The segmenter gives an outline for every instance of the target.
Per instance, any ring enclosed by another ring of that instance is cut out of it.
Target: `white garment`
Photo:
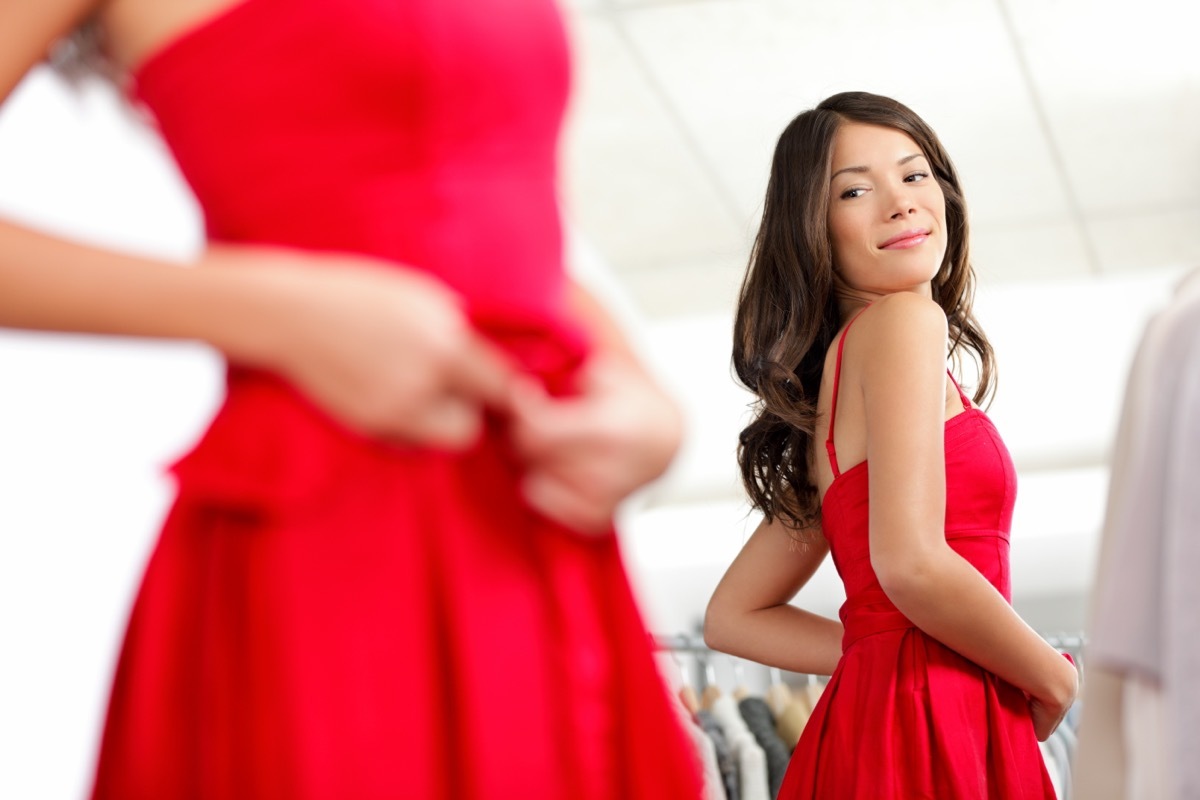
[[[1052,754],[1058,770],[1057,780],[1054,784],[1057,800],[1071,800],[1071,761],[1067,746],[1060,734],[1063,726],[1061,725],[1046,741],[1041,743],[1044,755],[1047,751]]]
[[[1129,754],[1128,771],[1125,782],[1129,800],[1162,800],[1173,797],[1194,798],[1194,794],[1170,794],[1167,788],[1166,745],[1164,738],[1167,727],[1163,704],[1163,693],[1159,686],[1132,675],[1125,679],[1122,711],[1125,720],[1124,745]]]
[[[678,694],[673,694],[671,702],[672,706],[680,723],[692,741],[694,751],[702,763],[703,784],[703,800],[728,800],[723,780],[719,770],[716,751],[714,743],[700,726],[690,711],[685,707]]]
[[[1046,742],[1039,742],[1039,747],[1052,785],[1055,793],[1055,798],[1063,799],[1062,786],[1062,768],[1059,763],[1057,756],[1053,748]]]
[[[1140,799],[1133,777],[1143,786],[1156,779],[1145,770],[1159,770],[1160,794],[1146,796],[1164,800],[1200,798],[1200,686],[1200,542],[1200,275],[1197,271],[1180,288],[1170,304],[1147,325],[1129,378],[1112,466],[1100,560],[1093,593],[1087,658],[1089,683],[1097,683],[1095,693],[1087,687],[1075,773],[1080,783],[1094,783],[1097,793],[1119,791],[1118,797]],[[1131,692],[1166,714],[1125,714]],[[1114,748],[1124,751],[1125,758],[1112,758]]]
[[[711,707],[711,712],[723,731],[739,765],[740,791],[740,800],[771,800],[766,757],[764,752],[741,716],[734,698],[726,693],[716,698]]]

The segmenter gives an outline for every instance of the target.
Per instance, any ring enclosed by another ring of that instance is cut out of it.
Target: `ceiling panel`
[[[1086,213],[1160,209],[1169,204],[1200,205],[1200,60],[1194,39],[1198,17],[1195,3],[1178,0],[1143,0],[1135,5],[1115,0],[1005,0],[1024,57],[1080,206]]]
[[[1107,272],[1127,272],[1163,266],[1200,267],[1200,205],[1189,208],[1136,213],[1089,216],[1088,227],[1102,267]]]
[[[622,273],[736,256],[745,248],[745,235],[688,147],[688,143],[629,48],[619,28],[606,17],[581,15],[572,19],[572,36],[576,54],[576,92],[567,122],[564,151],[567,214],[617,272]]]
[[[1075,223],[1051,219],[1030,221],[1012,224],[973,224],[970,238],[971,260],[981,284],[1036,280],[1046,278],[1087,277],[1091,269],[1089,244]]]
[[[745,271],[745,257],[739,254],[705,261],[697,260],[686,263],[622,273],[620,279],[626,291],[635,298],[640,310],[652,319],[690,315],[733,312],[739,287]]]

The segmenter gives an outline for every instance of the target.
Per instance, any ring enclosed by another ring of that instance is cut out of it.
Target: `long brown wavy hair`
[[[742,480],[752,502],[771,521],[777,518],[798,532],[820,521],[819,497],[808,463],[817,421],[817,401],[826,353],[841,325],[838,301],[839,285],[828,228],[829,191],[833,143],[838,128],[848,121],[889,127],[909,135],[924,153],[945,196],[947,237],[946,255],[932,282],[932,297],[946,313],[950,337],[950,355],[957,367],[964,352],[978,364],[980,379],[973,400],[981,405],[994,386],[994,353],[972,313],[975,278],[969,259],[967,213],[958,176],[949,157],[933,130],[913,110],[890,98],[863,92],[845,92],[829,97],[813,109],[801,113],[783,130],[774,153],[761,221],[740,293],[735,320],[732,361],[738,379],[757,396],[754,418],[739,436],[738,458]]]

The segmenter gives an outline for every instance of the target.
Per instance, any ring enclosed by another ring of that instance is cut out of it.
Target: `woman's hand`
[[[1062,688],[1054,697],[1044,698],[1030,696],[1029,700],[1035,731],[1039,741],[1046,741],[1059,726],[1074,702],[1078,691],[1078,672],[1070,658],[1066,656],[1058,669],[1061,674],[1058,681]]]
[[[675,404],[634,361],[602,351],[585,364],[579,379],[578,395],[552,399],[537,385],[524,379],[513,386],[511,432],[516,448],[528,465],[522,487],[527,501],[545,515],[583,533],[607,533],[618,505],[632,492],[661,475],[672,461],[682,439],[682,415]]]
[[[485,407],[504,407],[514,372],[504,356],[470,326],[454,293],[429,275],[357,256],[304,253],[291,250],[224,246],[209,250],[200,268],[230,268],[245,276],[260,299],[258,314],[249,314],[226,350],[231,358],[272,369],[290,380],[323,409],[348,426],[369,435],[444,448],[464,448],[478,437]]]

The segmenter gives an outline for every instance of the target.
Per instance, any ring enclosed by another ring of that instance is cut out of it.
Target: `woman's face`
[[[930,283],[942,263],[947,244],[944,195],[921,148],[906,134],[893,128],[857,123],[844,123],[834,136],[828,217],[835,271],[856,294],[871,298],[900,291],[914,291],[929,297],[931,293]]]

